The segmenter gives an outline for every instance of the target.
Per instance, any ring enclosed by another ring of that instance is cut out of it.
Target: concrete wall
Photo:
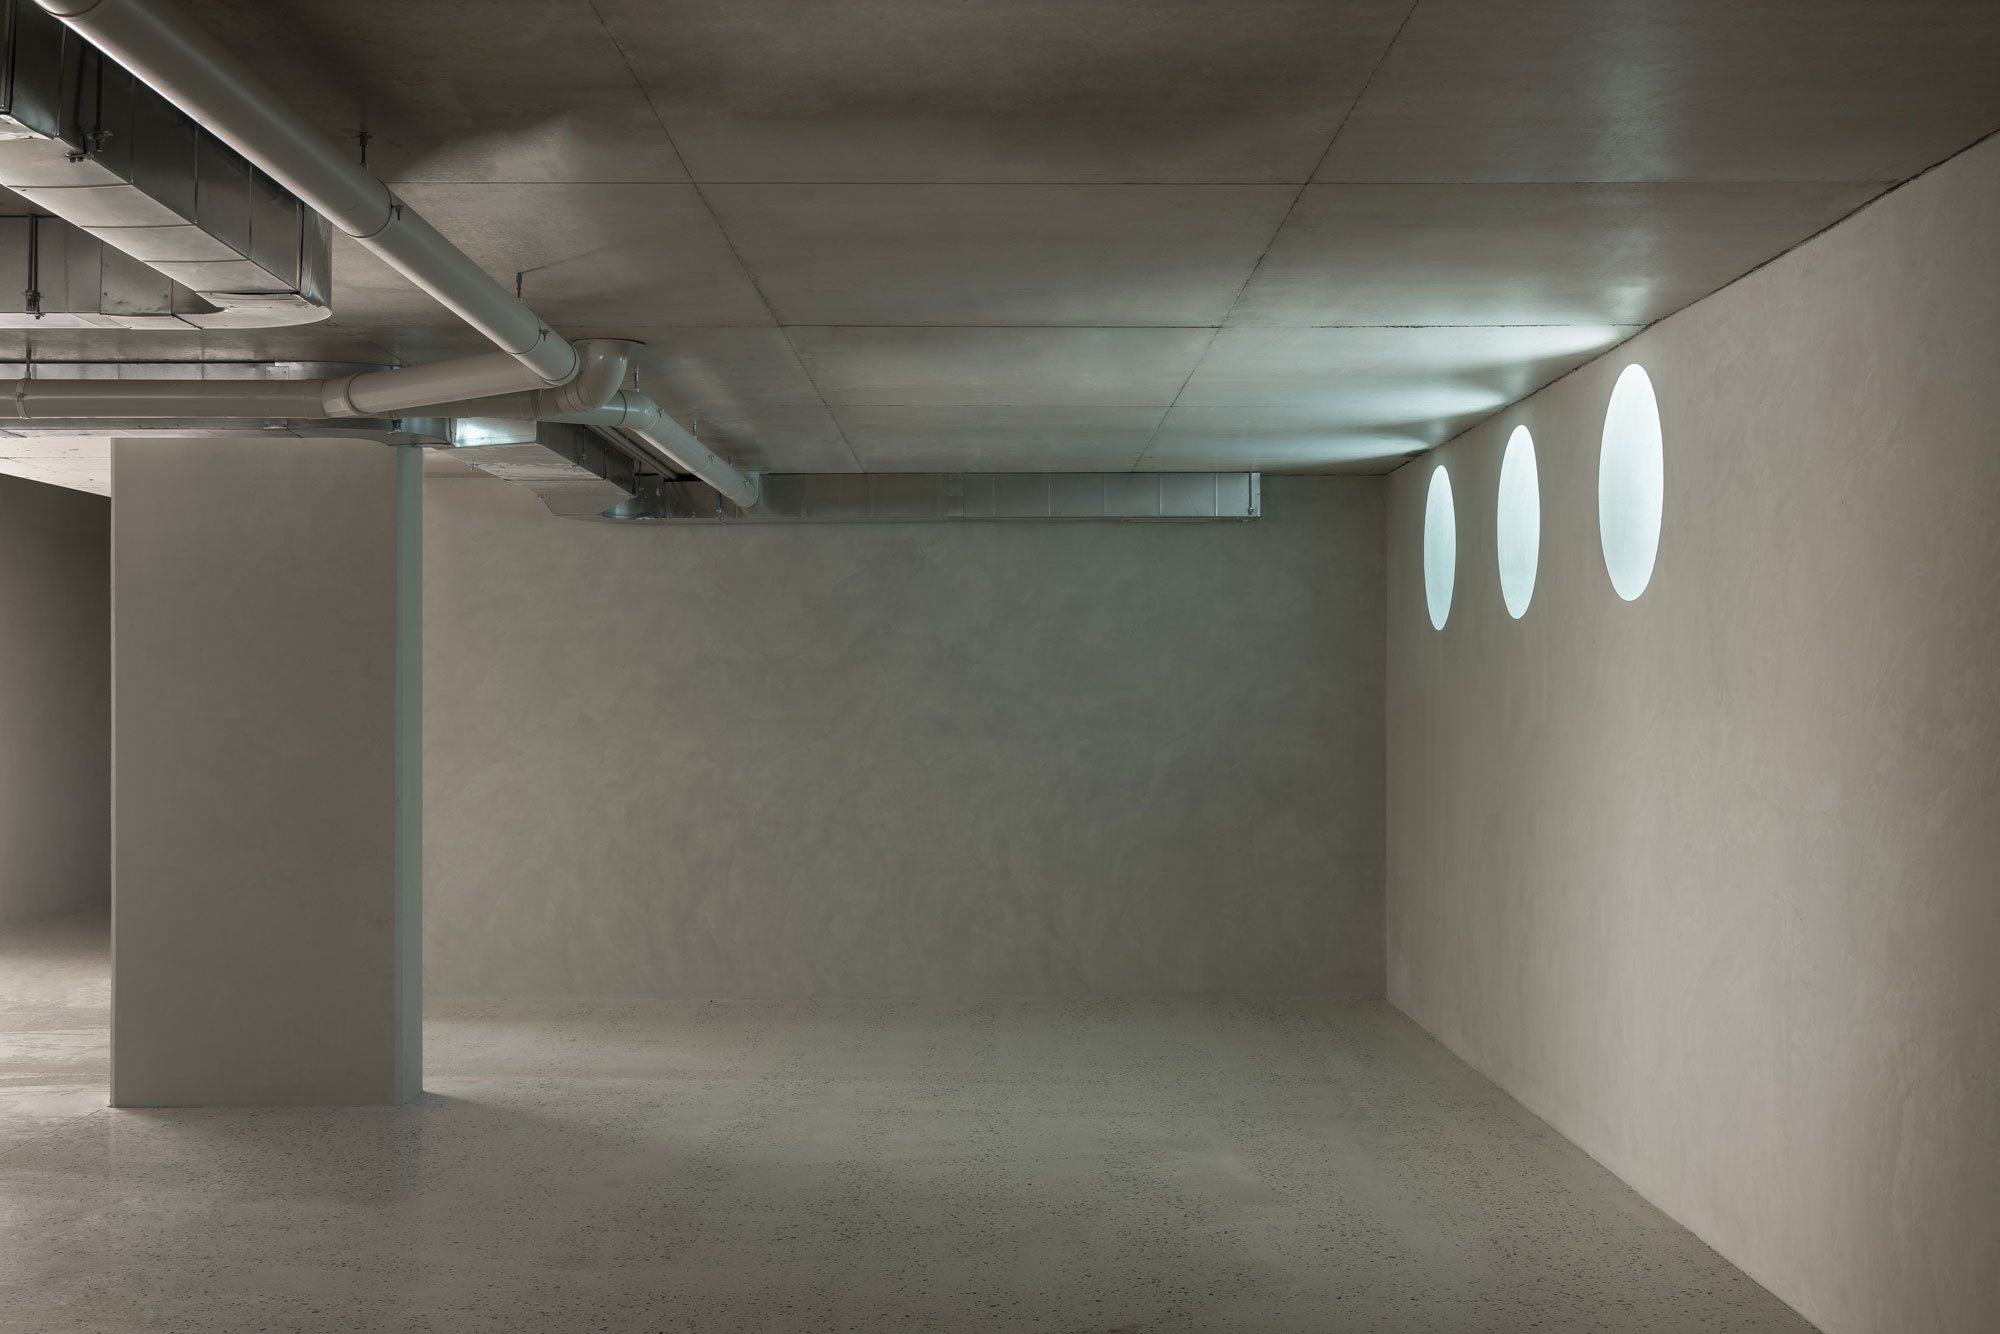
[[[973,524],[635,528],[551,519],[532,495],[495,481],[431,479],[427,503],[427,975],[435,995],[718,996],[1124,995],[1176,993],[1381,995],[1382,649],[1381,481],[1271,479],[1264,520],[1242,524]]]
[[[420,1077],[419,761],[421,465],[417,450],[358,440],[171,439],[114,443],[114,755],[112,1101],[118,1106],[399,1103],[417,1094]]]
[[[2000,1330],[2000,640],[2000,141],[1989,141],[1394,476],[1389,515],[1389,990],[1392,1001],[1719,1250],[1833,1334]],[[1649,369],[1660,398],[1667,447],[1664,534],[1651,588],[1629,605],[1614,595],[1596,537],[1596,468],[1602,415],[1615,376],[1633,360]],[[1493,507],[1502,446],[1519,422],[1535,433],[1544,506],[1540,581],[1523,620],[1507,618],[1495,568]],[[1460,520],[1457,599],[1441,634],[1425,615],[1421,560],[1424,490],[1439,463],[1451,469]]]
[[[110,503],[103,497],[0,475],[0,850],[0,923],[48,916],[107,903],[110,889]]]

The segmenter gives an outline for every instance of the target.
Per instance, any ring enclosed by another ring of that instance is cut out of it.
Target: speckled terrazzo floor
[[[1059,1334],[1172,1331],[1808,1331],[1805,1323],[1386,1007],[1096,1003],[631,1003],[433,1007],[427,1096],[406,1110],[105,1111],[104,958],[100,918],[0,936],[0,1330],[12,1331],[1049,1331]]]

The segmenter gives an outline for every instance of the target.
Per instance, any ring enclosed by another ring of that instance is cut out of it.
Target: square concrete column
[[[113,446],[113,1020],[111,1100],[115,1106],[398,1103],[420,1091],[420,603],[421,461],[420,450],[362,439],[122,439]]]

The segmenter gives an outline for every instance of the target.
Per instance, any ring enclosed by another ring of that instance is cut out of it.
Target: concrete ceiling
[[[568,334],[619,333],[648,340],[641,384],[737,463],[776,471],[1144,469],[1380,470],[1443,440],[1832,223],[1880,192],[2000,127],[2000,5],[1981,0],[1264,0],[1012,0],[960,5],[927,0],[391,0],[188,0],[188,8],[339,138],[369,132],[369,161],[407,200]],[[334,322],[293,330],[203,334],[33,334],[37,357],[416,360],[481,346],[440,309],[354,246],[337,251]],[[24,336],[5,334],[0,356],[19,357]]]
[[[111,492],[111,440],[107,438],[70,436],[30,436],[26,437],[0,437],[0,473],[46,484],[108,496]]]

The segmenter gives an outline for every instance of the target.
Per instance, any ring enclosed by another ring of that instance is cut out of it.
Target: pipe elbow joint
[[[632,349],[643,345],[634,341],[618,339],[585,339],[573,344],[578,356],[578,368],[565,384],[550,391],[550,401],[565,414],[594,412],[611,405],[621,390],[628,373]]]
[[[325,416],[330,419],[359,417],[365,415],[352,400],[351,390],[357,375],[351,374],[321,381],[320,401]]]

